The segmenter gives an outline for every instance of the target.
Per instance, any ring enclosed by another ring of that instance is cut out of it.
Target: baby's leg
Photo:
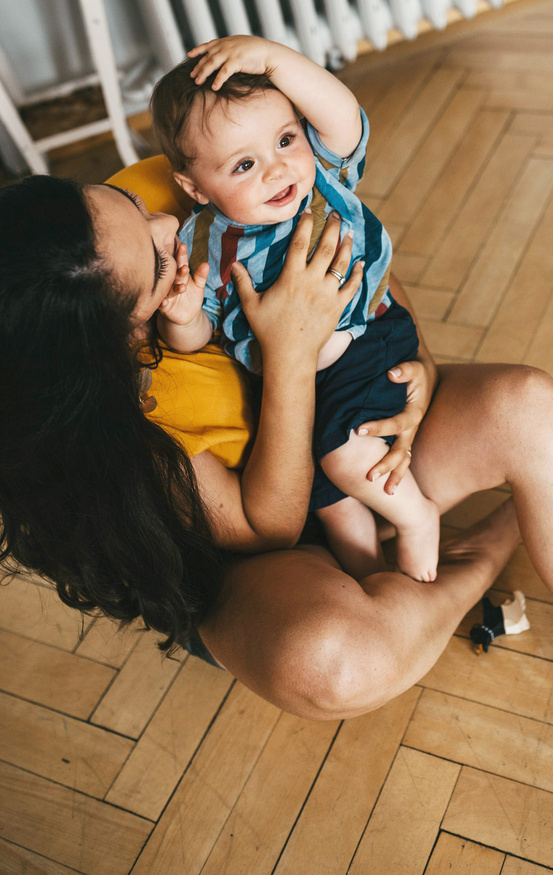
[[[373,514],[369,508],[354,498],[347,497],[334,504],[317,510],[316,514],[323,524],[330,548],[345,572],[358,581],[372,574],[387,570]]]
[[[366,476],[371,467],[387,453],[387,444],[381,438],[361,437],[352,432],[347,443],[327,454],[321,461],[321,466],[330,480],[344,492],[381,514],[395,526],[397,534],[396,544],[397,562],[400,570],[414,579],[428,582],[435,579],[438,557],[439,535],[439,513],[436,505],[422,494],[412,474],[408,470],[392,497],[384,491],[385,477],[370,482]]]

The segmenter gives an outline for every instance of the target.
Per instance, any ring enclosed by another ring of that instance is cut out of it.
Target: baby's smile
[[[283,189],[266,202],[268,204],[274,206],[285,206],[292,202],[296,198],[297,192],[297,184],[292,184]]]

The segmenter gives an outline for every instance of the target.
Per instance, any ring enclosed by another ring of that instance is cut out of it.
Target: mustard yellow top
[[[156,398],[157,406],[148,416],[181,443],[189,456],[194,456],[208,449],[227,468],[241,467],[245,461],[245,452],[253,431],[253,420],[249,399],[246,371],[214,344],[210,344],[199,352],[186,355],[165,350],[162,361],[157,369],[152,370],[152,386],[148,393]]]
[[[166,350],[159,366],[152,371],[152,385],[148,394],[155,397],[158,405],[148,416],[181,443],[188,455],[194,456],[208,449],[225,467],[234,468],[244,464],[246,449],[255,427],[249,399],[247,375],[243,367],[222,352],[216,344],[209,344],[199,352],[186,355]],[[169,162],[163,155],[141,161],[120,171],[106,182],[130,190],[141,196],[150,212],[168,212],[176,215],[182,222],[190,210],[191,202],[173,180]]]

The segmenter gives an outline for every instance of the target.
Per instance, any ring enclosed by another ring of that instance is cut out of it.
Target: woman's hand
[[[437,384],[437,369],[431,357],[426,355],[417,360],[400,364],[388,372],[389,379],[396,383],[407,383],[407,402],[403,411],[395,416],[387,419],[362,424],[357,430],[357,434],[382,437],[396,434],[396,438],[387,455],[368,472],[367,477],[371,481],[390,473],[384,488],[387,494],[392,494],[410,465],[411,457],[411,449],[418,428],[429,406]]]
[[[265,293],[256,293],[246,270],[239,262],[233,266],[232,275],[243,309],[252,329],[262,348],[264,367],[273,354],[277,361],[307,357],[316,365],[318,354],[335,329],[343,311],[356,292],[362,280],[363,262],[355,263],[347,281],[341,285],[339,279],[329,272],[330,267],[343,276],[347,273],[351,260],[352,237],[347,234],[337,251],[340,229],[340,217],[334,213],[330,215],[315,251],[308,263],[307,258],[313,223],[311,212],[307,210],[301,216],[288,251],[284,267],[275,283]]]

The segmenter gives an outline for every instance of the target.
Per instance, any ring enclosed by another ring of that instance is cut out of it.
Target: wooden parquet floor
[[[4,875],[197,875],[536,875],[553,870],[553,595],[544,589],[521,547],[495,585],[497,597],[518,587],[527,594],[531,631],[499,640],[486,656],[475,657],[467,635],[478,609],[464,621],[437,665],[418,685],[377,712],[350,721],[319,724],[288,715],[267,704],[224,673],[188,657],[163,662],[155,649],[155,636],[132,630],[120,634],[108,620],[82,620],[59,603],[49,588],[31,577],[17,576],[0,589],[0,872]],[[370,116],[372,131],[362,195],[389,228],[395,243],[395,271],[407,286],[437,360],[526,362],[553,371],[553,2],[521,4],[392,48],[381,56],[363,56],[343,74]],[[502,490],[480,494],[447,516],[449,526],[465,526],[505,498]]]

